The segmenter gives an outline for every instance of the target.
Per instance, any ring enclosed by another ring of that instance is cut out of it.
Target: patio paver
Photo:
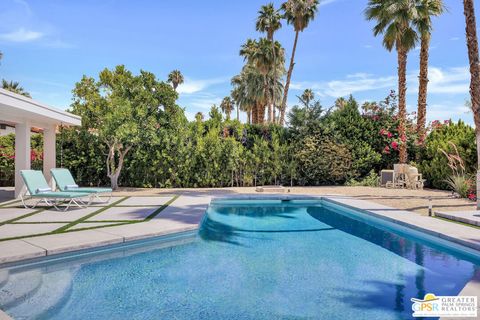
[[[123,238],[118,236],[104,233],[93,230],[86,230],[82,231],[49,235],[27,238],[22,241],[46,250],[46,255],[57,254],[72,251],[114,244],[123,242]],[[4,243],[8,245],[8,242]]]
[[[0,226],[0,239],[11,238],[25,236],[33,234],[38,234],[51,232],[63,226],[62,224],[55,224],[44,223],[40,224],[9,224]]]
[[[45,249],[40,248],[31,244],[25,242],[21,240],[9,240],[11,241],[0,242],[0,264],[5,263],[39,257],[47,255]]]
[[[3,222],[20,217],[22,216],[33,212],[37,210],[33,209],[29,209],[7,208],[3,208],[1,209],[0,210],[0,223]]]
[[[86,220],[95,220],[143,220],[159,208],[157,207],[112,207]]]
[[[121,206],[140,206],[138,207],[147,206],[161,206],[163,205],[173,198],[173,196],[164,196],[160,197],[131,197],[123,201],[118,205]]]

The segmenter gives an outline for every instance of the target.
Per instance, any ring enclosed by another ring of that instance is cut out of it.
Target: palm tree
[[[261,38],[259,41],[248,39],[247,41],[241,48],[240,55],[244,57],[247,63],[245,71],[248,71],[247,75],[251,76],[251,81],[258,82],[258,74],[263,78],[263,84],[259,86],[262,87],[265,93],[259,95],[257,91],[256,96],[260,99],[256,99],[257,105],[261,104],[259,111],[259,123],[263,123],[263,116],[265,107],[265,103],[269,108],[268,121],[271,122],[274,120],[271,105],[274,100],[271,96],[275,95],[275,90],[272,89],[276,79],[272,76],[278,74],[277,70],[283,68],[284,60],[284,51],[281,45],[277,40],[273,42],[265,38]]]
[[[334,105],[335,109],[339,110],[344,109],[348,102],[347,101],[344,97],[340,97],[335,100]]]
[[[172,85],[175,91],[177,91],[176,90],[178,86],[179,85],[184,83],[184,78],[182,74],[179,70],[174,70],[168,75],[168,79],[167,82],[172,83]]]
[[[2,88],[9,91],[22,95],[26,97],[31,98],[31,96],[23,87],[22,88],[18,82],[10,81],[4,80],[6,79],[2,79]]]
[[[477,155],[478,162],[477,169],[476,193],[477,195],[477,210],[480,210],[480,202],[479,198],[480,192],[480,64],[478,43],[474,5],[474,0],[464,0],[464,13],[466,21],[466,38],[470,68],[471,79],[470,84],[471,106],[473,113],[476,133]]]
[[[425,134],[427,103],[428,71],[429,50],[432,27],[432,22],[431,17],[440,15],[446,10],[442,0],[419,0],[417,7],[418,17],[415,21],[421,39],[420,60],[419,88],[418,99],[417,124],[417,134],[421,143],[424,139]]]
[[[310,107],[310,103],[314,98],[314,94],[312,90],[310,89],[305,89],[301,96],[298,97],[300,101],[307,109]]]
[[[281,21],[282,17],[278,10],[276,10],[273,3],[269,3],[269,4],[262,6],[258,13],[256,24],[256,30],[267,34],[267,39],[271,41],[273,54],[273,64],[277,63],[276,62],[276,58],[274,46],[274,33],[281,28]],[[275,92],[273,92],[272,100],[273,104],[268,106],[269,110],[269,118],[274,121],[275,105]],[[273,78],[276,78],[275,70],[273,70]]]
[[[225,113],[227,121],[228,120],[230,120],[230,115],[234,107],[233,102],[231,98],[227,96],[228,97],[224,97],[220,105],[221,110]]]
[[[383,33],[383,46],[391,52],[394,47],[397,52],[398,70],[399,112],[398,110],[399,125],[398,129],[400,138],[401,139],[399,157],[402,164],[406,163],[408,159],[406,136],[406,93],[407,89],[406,82],[406,73],[408,52],[415,47],[418,37],[414,29],[413,22],[418,15],[417,9],[413,0],[369,0],[365,13],[368,20],[376,20],[377,23],[373,29],[375,37]]]
[[[202,122],[204,120],[204,116],[202,112],[198,112],[195,114],[195,118],[197,122]]]
[[[315,17],[315,15],[318,9],[319,0],[288,0],[287,2],[283,3],[281,8],[284,12],[284,16],[287,21],[287,23],[293,25],[295,33],[295,37],[286,81],[284,91],[281,107],[280,124],[283,125],[285,116],[286,105],[288,97],[288,92],[294,65],[294,59],[298,40],[299,32],[303,32],[303,31]]]

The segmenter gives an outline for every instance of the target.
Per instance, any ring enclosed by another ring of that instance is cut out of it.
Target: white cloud
[[[303,90],[309,88],[315,91],[321,97],[331,97],[336,98],[360,92],[374,91],[380,89],[395,89],[397,86],[397,75],[386,76],[382,76],[366,73],[357,73],[348,75],[343,79],[324,82],[295,82],[291,84],[291,88],[295,90]],[[470,76],[468,67],[447,68],[445,69],[431,66],[429,69],[429,93],[442,94],[467,94],[469,90],[469,82]],[[418,70],[414,70],[408,74],[407,79],[408,93],[412,94],[418,92]]]
[[[179,94],[191,94],[202,91],[203,90],[213,85],[224,83],[228,80],[225,78],[216,78],[210,79],[196,80],[188,78],[185,78],[185,82],[182,84],[178,86],[178,90]]]
[[[43,37],[44,33],[23,28],[20,28],[16,30],[11,32],[5,33],[0,34],[0,40],[2,40],[12,42],[28,42],[37,40]]]
[[[447,101],[448,102],[429,104],[428,106],[427,115],[428,121],[441,120],[452,119],[454,122],[462,118],[466,123],[471,124],[473,123],[473,116],[470,109],[464,105]]]
[[[320,6],[322,6],[330,4],[335,2],[338,0],[320,0]]]

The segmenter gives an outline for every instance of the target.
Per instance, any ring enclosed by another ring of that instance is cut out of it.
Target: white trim
[[[0,88],[0,119],[10,121],[17,123],[24,119],[30,119],[33,123],[36,119],[39,123],[52,124],[61,124],[79,126],[81,125],[81,117],[55,108],[41,103],[32,99],[11,92]]]

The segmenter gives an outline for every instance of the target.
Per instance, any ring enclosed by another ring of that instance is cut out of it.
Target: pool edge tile
[[[156,228],[152,225],[148,225],[142,226],[142,230],[137,231],[132,229],[133,224],[115,227],[110,227],[102,229],[96,230],[99,232],[105,233],[110,235],[119,236],[123,238],[125,242],[140,240],[162,236],[167,235],[189,231],[198,230],[198,225],[184,226],[176,227],[168,229],[162,228]],[[141,225],[142,223],[137,224]]]
[[[22,240],[7,240],[9,241],[0,242],[0,265],[7,263],[21,261],[35,258],[42,257],[47,255],[47,251],[42,248]]]

